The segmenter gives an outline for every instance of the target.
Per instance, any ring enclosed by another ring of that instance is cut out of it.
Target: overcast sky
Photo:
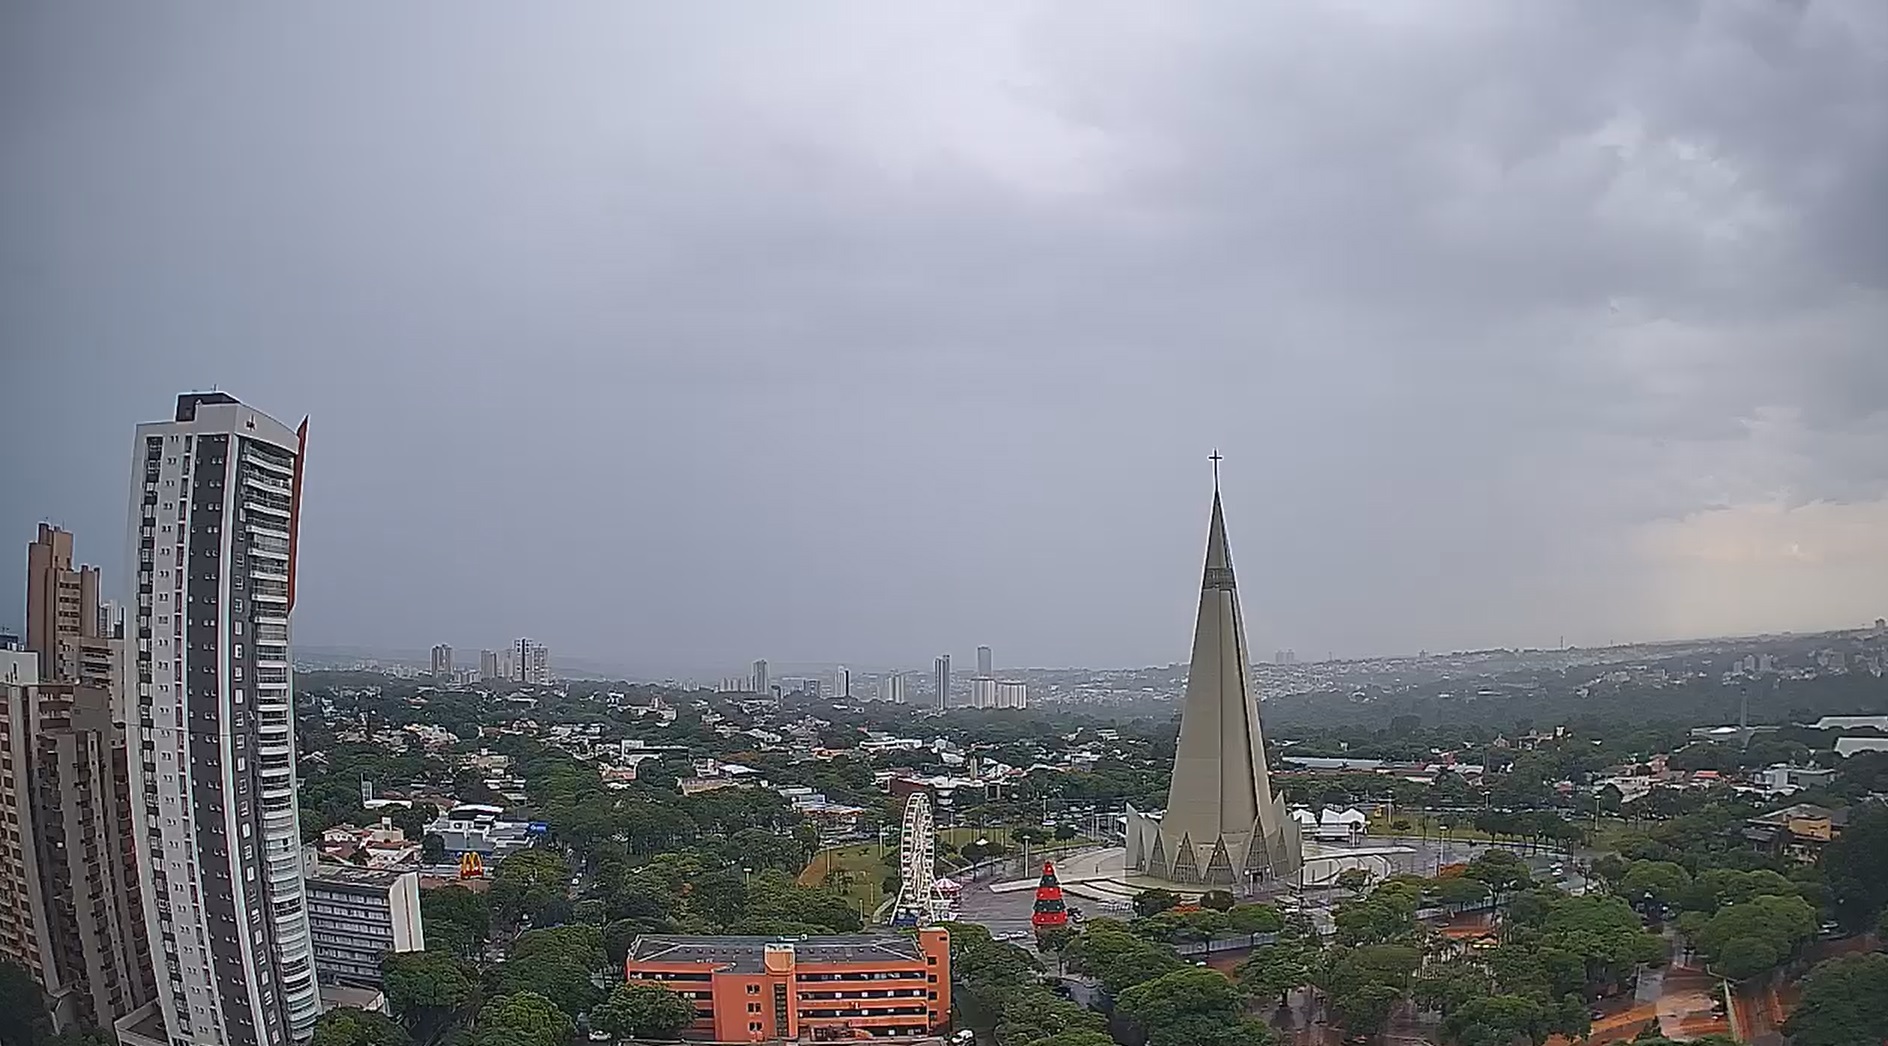
[[[312,415],[296,637],[302,644],[475,648],[530,634],[560,652],[666,672],[729,669],[754,657],[911,665],[990,642],[1000,664],[1136,665],[1184,659],[1195,606],[1216,446],[1252,647],[1318,656],[1850,626],[1888,612],[1888,4],[1852,2],[1239,3],[338,5],[8,4],[0,12],[0,440],[0,589],[16,592],[35,521],[58,520],[119,587],[133,424],[167,417],[177,391],[218,385],[290,424]]]

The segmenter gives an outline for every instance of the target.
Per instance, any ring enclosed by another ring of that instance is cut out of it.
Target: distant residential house
[[[1776,811],[1747,819],[1743,833],[1744,838],[1768,852],[1803,863],[1812,863],[1817,860],[1828,843],[1840,837],[1849,819],[1849,808],[1829,808],[1813,804],[1799,803]]]
[[[682,795],[689,796],[727,788],[748,788],[756,786],[753,781],[727,777],[698,777],[678,780],[678,787]]]

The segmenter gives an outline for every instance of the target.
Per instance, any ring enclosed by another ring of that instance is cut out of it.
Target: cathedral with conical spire
[[[1251,689],[1248,652],[1218,489],[1217,468],[1201,593],[1173,770],[1165,813],[1155,816],[1128,809],[1125,863],[1130,873],[1183,885],[1223,886],[1296,876],[1304,862],[1299,826],[1270,787],[1258,707]]]

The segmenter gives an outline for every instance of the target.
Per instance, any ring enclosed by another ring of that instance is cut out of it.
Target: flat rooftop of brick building
[[[760,973],[763,968],[763,958],[767,946],[792,947],[797,963],[861,964],[924,962],[925,956],[917,940],[899,934],[853,934],[803,937],[646,935],[636,938],[628,953],[628,963],[687,963],[708,964],[742,973]]]

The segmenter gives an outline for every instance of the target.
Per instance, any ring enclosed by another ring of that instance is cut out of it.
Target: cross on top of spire
[[[1214,489],[1217,494],[1219,487],[1219,464],[1223,457],[1215,448],[1209,456],[1209,460],[1212,462]]]

